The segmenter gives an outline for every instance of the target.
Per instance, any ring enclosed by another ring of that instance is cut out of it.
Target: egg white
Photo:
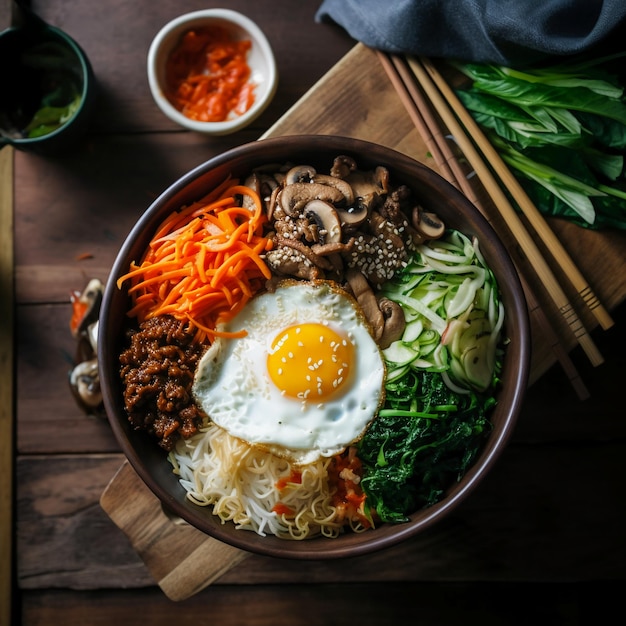
[[[246,329],[247,334],[243,339],[216,338],[199,363],[194,380],[193,393],[196,400],[210,419],[234,436],[253,444],[265,447],[273,453],[301,464],[313,462],[320,458],[335,455],[360,438],[375,415],[384,398],[385,365],[380,349],[372,337],[358,305],[352,297],[332,283],[322,281],[310,282],[289,281],[251,300],[237,317],[221,329],[230,332]],[[266,361],[271,342],[280,331],[299,323],[321,323],[348,337],[355,347],[350,379],[342,387],[341,393],[328,397],[322,401],[291,398],[281,393],[269,376]]]

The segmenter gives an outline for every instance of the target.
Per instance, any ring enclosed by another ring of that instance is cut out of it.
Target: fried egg
[[[360,438],[376,414],[384,398],[384,360],[357,303],[349,294],[328,281],[304,282],[290,281],[252,299],[240,313],[220,330],[235,333],[245,329],[247,335],[239,338],[217,337],[198,364],[193,387],[194,398],[210,419],[234,436],[301,464],[313,462],[320,458],[335,455]]]

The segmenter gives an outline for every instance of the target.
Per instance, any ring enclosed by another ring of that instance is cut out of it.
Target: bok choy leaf
[[[626,97],[616,74],[609,71],[608,63],[626,54],[608,58],[569,60],[522,70],[493,65],[457,64],[457,68],[472,80],[470,89],[458,90],[459,97],[516,175],[537,207],[545,214],[565,218],[587,228],[613,228],[626,229],[626,179],[624,169],[624,156],[626,152]]]

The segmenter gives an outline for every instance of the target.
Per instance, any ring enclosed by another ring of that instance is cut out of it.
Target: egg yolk
[[[349,378],[350,372],[350,365],[353,361],[354,349],[353,343],[327,326],[315,323],[305,323],[292,326],[280,332],[273,341],[267,359],[267,369],[272,381],[284,395],[294,398],[313,401],[325,399],[339,391]]]

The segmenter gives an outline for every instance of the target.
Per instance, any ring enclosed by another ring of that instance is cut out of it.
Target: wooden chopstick
[[[380,51],[376,51],[378,57],[389,78],[397,92],[406,109],[413,123],[424,139],[427,147],[441,172],[447,180],[451,181],[454,177],[449,164],[447,155],[444,154],[439,143],[429,131],[429,126],[424,118],[422,113],[423,109],[417,108],[411,105],[415,97],[414,91],[409,91],[413,86],[402,78],[394,68],[391,57]],[[457,183],[453,182],[454,185],[458,187]]]
[[[395,55],[388,55],[378,51],[380,61],[395,88],[412,120],[420,120],[415,124],[433,156],[443,177],[462,191],[482,213],[485,218],[489,220],[488,214],[478,199],[461,166],[448,144],[439,123],[431,112],[425,98],[415,84],[413,78],[404,61]],[[560,343],[557,333],[542,309],[525,277],[519,272],[526,295],[529,314],[533,315],[540,328],[545,339],[549,344],[580,400],[586,400],[590,394],[567,352]],[[430,146],[437,146],[433,150]]]
[[[473,202],[477,202],[473,188],[469,183],[458,161],[454,156],[422,94],[416,87],[405,64],[396,56],[377,51],[379,59],[418,131],[423,138],[443,177],[460,190]]]
[[[469,134],[521,209],[534,229],[574,286],[603,329],[609,329],[614,323],[609,313],[601,303],[580,271],[543,216],[528,196],[523,188],[496,150],[438,70],[429,59],[421,58],[421,66],[431,78]],[[407,59],[414,72],[419,63],[413,59]]]
[[[512,205],[494,177],[490,169],[459,122],[443,96],[422,65],[413,59],[408,59],[412,72],[440,117],[455,139],[461,150],[474,170],[510,229],[532,267],[578,342],[593,365],[597,366],[603,362],[603,358],[589,333],[581,321],[563,289]]]

